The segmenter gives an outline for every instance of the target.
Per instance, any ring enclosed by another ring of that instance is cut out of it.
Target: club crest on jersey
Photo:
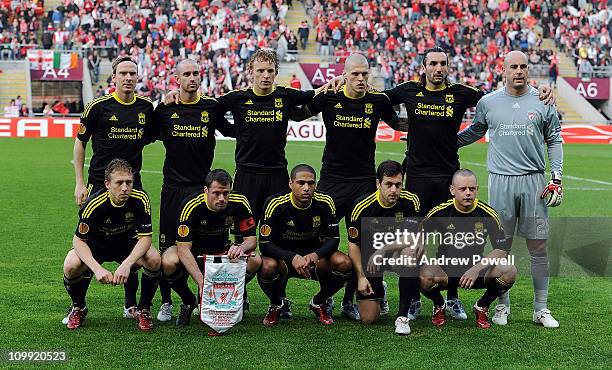
[[[455,103],[454,102],[454,95],[452,94],[446,94],[445,97],[445,102],[449,104]]]
[[[125,219],[126,223],[131,223],[133,222],[135,218],[134,213],[130,212],[127,212],[125,215]]]
[[[402,222],[402,221],[404,217],[404,216],[403,212],[398,212],[396,213],[395,214],[395,218],[396,222]]]
[[[144,113],[140,112],[138,115],[138,123],[142,125],[144,125],[146,122],[146,115]]]
[[[372,114],[373,112],[373,104],[371,103],[365,103],[365,113],[368,114]]]
[[[210,122],[209,121],[209,113],[206,111],[202,111],[201,116],[201,122],[206,123]]]
[[[348,233],[349,237],[353,238],[353,239],[358,237],[359,233],[357,228],[351,226],[350,228],[349,226]]]
[[[532,121],[535,119],[536,115],[536,113],[534,112],[528,112],[528,114],[527,115],[529,120]]]
[[[282,108],[283,106],[283,102],[282,98],[275,98],[275,108]]]
[[[165,236],[166,235],[162,233],[161,235],[160,233],[160,243],[165,243],[166,239]]]
[[[321,223],[320,216],[314,216],[313,219],[313,227],[319,227]]]
[[[271,233],[271,228],[269,225],[265,224],[263,224],[260,228],[260,235],[266,237],[270,235]]]
[[[83,124],[81,124],[79,128],[78,133],[82,135],[83,134],[85,134],[86,130],[86,126]]]
[[[474,226],[476,234],[477,233],[483,233],[484,231],[484,224],[481,222],[476,222]]]
[[[186,225],[180,225],[178,228],[178,235],[181,237],[185,237],[189,235],[190,230],[188,226]]]
[[[225,219],[225,226],[231,226],[233,224],[233,220],[232,216],[227,216]]]

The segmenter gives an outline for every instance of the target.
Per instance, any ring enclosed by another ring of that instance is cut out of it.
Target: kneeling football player
[[[189,275],[198,284],[199,292],[203,290],[204,277],[202,272],[204,260],[197,257],[201,255],[226,254],[231,260],[244,255],[248,256],[245,286],[254,277],[261,265],[261,257],[250,254],[257,248],[256,227],[248,201],[245,196],[231,191],[232,179],[228,172],[216,168],[207,174],[203,190],[188,197],[183,201],[179,215],[176,245],[169,248],[162,254],[162,265],[164,276],[169,286],[176,291],[182,301],[180,312],[175,325],[180,326],[188,325],[193,311],[197,306],[196,297],[187,284]],[[232,244],[228,236],[232,228],[238,231],[243,239],[242,244]]]
[[[466,261],[458,265],[443,264],[448,278],[448,287],[455,291],[459,287],[467,289],[486,289],[483,295],[473,306],[477,327],[489,329],[488,312],[490,304],[501,295],[510,289],[516,280],[517,270],[509,258],[510,244],[504,235],[503,226],[497,213],[492,207],[477,198],[478,190],[477,178],[471,170],[461,169],[454,174],[450,188],[453,198],[433,208],[423,222],[424,231],[428,233],[435,232],[445,233],[451,230],[453,235],[463,234],[460,239],[448,243],[445,237],[438,247],[438,258],[453,258],[457,261]],[[435,286],[433,282],[422,281],[421,287],[424,294],[434,302],[434,312],[432,318],[434,325],[442,325],[446,322],[444,308],[456,319],[467,319],[462,303],[457,296],[449,299],[445,302],[440,292],[442,287]],[[493,249],[482,259],[487,236],[490,239]],[[473,241],[467,242],[468,238]]]
[[[153,328],[150,312],[150,306],[158,285],[160,275],[161,259],[156,249],[152,248],[152,232],[150,202],[147,193],[132,188],[134,178],[132,169],[129,163],[122,159],[114,159],[106,166],[104,183],[106,188],[91,196],[81,208],[79,213],[80,219],[73,241],[73,248],[68,253],[64,262],[64,285],[72,300],[72,307],[67,318],[67,328],[74,329],[80,327],[84,321],[88,311],[85,301],[85,297],[93,274],[100,283],[117,285],[126,283],[131,274],[135,274],[140,267],[144,267],[141,283],[141,296],[135,315],[140,329],[146,331]],[[113,274],[101,265],[105,262],[116,262],[120,264]]]
[[[403,227],[412,232],[419,232],[419,222],[414,217],[419,216],[420,204],[418,196],[402,189],[403,179],[402,165],[395,161],[388,160],[381,163],[377,169],[376,191],[357,200],[354,205],[350,214],[350,218],[347,222],[347,229],[349,240],[349,254],[354,266],[358,284],[357,298],[362,323],[369,324],[377,322],[380,311],[380,300],[384,298],[385,290],[382,274],[385,270],[397,272],[399,276],[399,309],[395,323],[395,333],[399,335],[410,335],[409,316],[409,310],[413,302],[412,297],[418,296],[419,286],[419,274],[429,273],[426,268],[419,268],[416,263],[416,259],[422,254],[422,245],[408,245],[393,243],[375,250],[365,250],[366,244],[362,239],[362,220],[370,218],[392,218],[398,227]],[[381,264],[375,265],[377,256],[382,257],[400,258],[404,260],[411,259],[415,262],[401,266],[385,266]],[[439,284],[444,285],[445,281],[440,280]]]
[[[263,263],[258,278],[260,286],[270,300],[270,306],[262,324],[266,326],[275,326],[279,321],[283,301],[282,296],[283,286],[287,279],[292,277],[319,280],[320,290],[310,301],[310,308],[321,323],[325,325],[333,324],[333,320],[329,312],[328,299],[341,289],[352,273],[352,265],[348,255],[338,251],[339,241],[339,232],[335,212],[335,206],[331,197],[316,191],[316,172],[310,165],[300,164],[293,168],[290,175],[289,186],[290,190],[270,197],[266,200],[260,228],[260,248],[263,258]]]

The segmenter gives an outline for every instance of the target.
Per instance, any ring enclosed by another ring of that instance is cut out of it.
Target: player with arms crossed
[[[413,218],[419,215],[420,205],[418,197],[410,192],[402,190],[403,178],[403,172],[401,164],[395,161],[387,160],[379,165],[376,172],[376,191],[357,200],[352,208],[347,224],[347,229],[349,240],[349,255],[352,261],[357,279],[357,298],[362,322],[368,324],[375,322],[378,318],[380,311],[380,302],[384,295],[383,278],[375,276],[366,277],[366,271],[371,273],[380,268],[373,267],[371,262],[376,254],[384,255],[389,253],[398,254],[414,257],[419,257],[423,250],[417,246],[397,245],[386,246],[373,253],[368,259],[367,265],[362,261],[369,253],[361,248],[366,247],[362,240],[362,219],[377,217],[393,217],[403,228],[405,217],[412,231],[418,231],[418,221]],[[414,291],[418,291],[420,283],[415,266],[406,266],[399,272],[399,309],[395,324],[395,333],[399,335],[407,335],[411,332],[409,324],[408,312],[414,296]]]
[[[161,195],[159,247],[163,260],[163,252],[175,244],[178,218],[181,204],[186,197],[203,189],[206,177],[213,161],[215,142],[215,130],[218,129],[226,135],[231,134],[228,130],[231,126],[224,116],[224,112],[219,106],[217,100],[200,94],[199,90],[201,82],[200,67],[196,62],[190,59],[184,59],[176,65],[176,77],[179,84],[179,104],[159,104],[156,108],[149,132],[150,141],[162,140],[166,151],[163,172],[163,182]],[[163,299],[157,318],[160,322],[172,320],[172,304],[170,290],[163,278],[160,282],[160,292]]]
[[[112,78],[117,91],[94,100],[87,104],[81,116],[81,123],[73,149],[73,161],[76,179],[75,198],[77,205],[81,206],[88,196],[101,190],[105,189],[105,168],[113,158],[122,158],[128,161],[132,168],[134,177],[133,184],[134,189],[142,189],[140,172],[142,165],[142,151],[147,141],[146,135],[150,125],[153,112],[153,106],[151,100],[147,97],[135,95],[135,87],[138,80],[137,64],[128,56],[122,56],[115,59],[112,64]],[[134,317],[136,310],[136,293],[138,289],[138,277],[136,272],[124,286],[125,296],[124,317]],[[88,172],[87,187],[83,177],[86,145],[91,138],[93,152]]]
[[[88,312],[85,300],[86,293],[93,274],[101,284],[125,284],[133,271],[143,267],[141,296],[136,315],[139,328],[144,331],[151,330],[153,326],[150,313],[151,302],[157,288],[160,274],[161,258],[156,250],[151,246],[152,232],[150,202],[147,194],[143,191],[133,189],[133,170],[127,161],[120,159],[114,159],[107,166],[105,172],[105,189],[93,194],[83,205],[79,213],[80,219],[73,240],[73,249],[68,252],[64,262],[64,285],[73,302],[67,321],[67,328],[76,329],[82,325]],[[106,262],[116,262],[121,264],[113,274],[101,265]]]
[[[263,256],[263,263],[258,278],[261,288],[270,300],[270,306],[262,323],[266,326],[274,326],[279,322],[282,300],[282,292],[285,280],[292,277],[319,280],[320,290],[310,301],[310,308],[321,323],[325,325],[334,324],[327,307],[328,299],[343,287],[352,270],[352,265],[348,256],[337,250],[339,245],[339,232],[332,197],[316,192],[316,172],[310,165],[300,164],[292,169],[289,184],[290,190],[271,197],[266,202],[260,228],[260,250]]]
[[[477,326],[481,328],[489,328],[488,313],[490,304],[497,298],[510,289],[515,282],[517,271],[515,266],[509,263],[508,257],[511,246],[505,236],[500,218],[492,207],[477,198],[478,192],[478,183],[474,173],[466,169],[460,169],[454,174],[450,188],[453,198],[433,208],[423,222],[423,228],[426,233],[437,232],[443,234],[449,232],[457,236],[463,234],[460,240],[473,240],[469,245],[442,242],[447,238],[440,239],[437,257],[467,259],[469,264],[453,266],[444,265],[449,287],[471,289],[486,289],[485,293],[473,306]],[[444,313],[444,299],[441,294],[442,287],[427,287],[422,285],[422,292],[434,302],[434,313],[431,320],[437,327],[447,322]],[[494,249],[476,264],[474,256],[483,256],[487,235]]]
[[[533,321],[546,327],[558,327],[559,323],[553,317],[547,305],[549,278],[549,269],[546,242],[549,236],[548,207],[558,206],[562,199],[561,181],[563,158],[561,127],[555,107],[543,104],[538,98],[538,91],[528,85],[528,60],[525,54],[519,51],[511,51],[504,59],[505,87],[488,95],[478,103],[472,125],[458,134],[459,146],[467,145],[476,141],[489,131],[489,145],[487,157],[489,202],[500,214],[506,235],[511,241],[518,223],[517,234],[525,238],[528,250],[531,256],[531,270],[534,293],[534,303]],[[493,322],[505,326],[510,310],[509,295],[505,294],[497,305]],[[545,152],[546,148],[551,165],[551,180],[547,183],[544,174],[546,167]]]
[[[251,254],[257,247],[256,226],[247,199],[242,195],[232,191],[232,178],[225,170],[217,169],[211,171],[206,177],[204,190],[185,199],[182,205],[178,220],[176,246],[169,247],[163,254],[162,263],[165,278],[171,288],[175,290],[182,300],[181,310],[176,325],[181,326],[188,325],[193,311],[196,306],[196,298],[188,286],[187,280],[190,275],[197,284],[200,292],[202,292],[204,280],[203,271],[203,260],[196,257],[205,254],[227,254],[230,259],[234,259],[244,255],[248,255],[245,285],[254,277],[261,265],[261,258]],[[243,239],[241,244],[232,244],[229,238],[231,228],[240,233]]]

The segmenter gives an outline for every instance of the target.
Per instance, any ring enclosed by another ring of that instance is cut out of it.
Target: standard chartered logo
[[[419,102],[414,112],[417,115],[427,116],[442,117],[453,117],[454,113],[454,109],[452,105],[438,104],[427,104]]]
[[[245,122],[250,123],[272,123],[276,121],[283,121],[283,114],[281,110],[253,110],[249,109],[246,113]]]
[[[520,136],[533,135],[534,129],[532,125],[516,123],[509,124],[501,124],[498,126],[497,133],[498,136]]]

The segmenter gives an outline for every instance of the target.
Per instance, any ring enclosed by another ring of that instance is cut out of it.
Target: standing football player
[[[476,141],[489,131],[489,145],[487,158],[489,201],[501,216],[507,236],[511,241],[518,223],[517,234],[525,238],[531,258],[531,270],[534,293],[533,321],[548,328],[559,327],[558,322],[547,307],[549,280],[549,267],[546,242],[549,236],[548,208],[560,205],[563,193],[561,183],[563,153],[560,122],[555,107],[543,104],[538,98],[538,91],[528,84],[528,60],[526,55],[519,51],[512,51],[504,58],[505,87],[484,97],[478,104],[472,125],[458,134],[459,146],[467,145]],[[501,298],[493,319],[496,324],[505,325],[510,311],[510,302],[507,294]],[[547,183],[544,173],[546,169],[545,151],[547,151],[551,169],[551,180]]]

